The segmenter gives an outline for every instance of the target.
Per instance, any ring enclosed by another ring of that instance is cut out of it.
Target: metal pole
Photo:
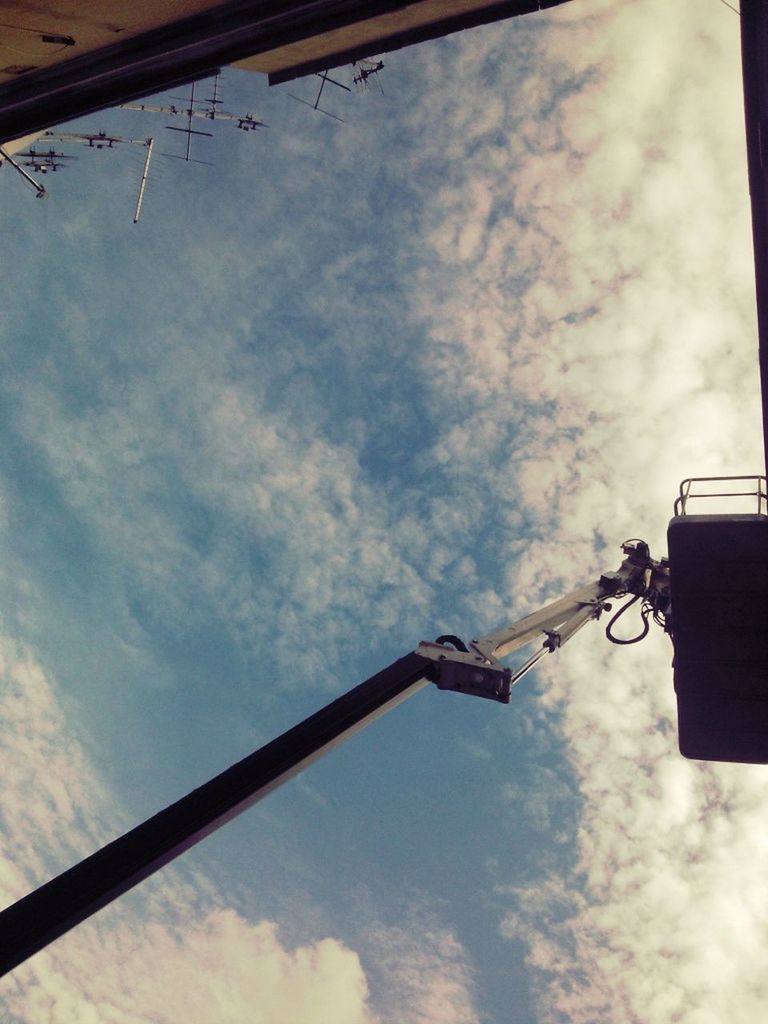
[[[13,159],[13,157],[6,151],[4,147],[0,146],[0,164],[3,159],[7,160],[35,189],[37,198],[47,198],[48,194],[44,186],[38,183],[29,173],[24,170],[23,166]]]
[[[136,206],[134,215],[133,222],[137,223],[139,219],[145,188],[147,183],[149,167],[153,149],[153,138],[149,138],[146,143],[147,148],[147,152],[139,188]]]
[[[6,973],[187,850],[359,730],[428,684],[438,671],[433,661],[414,652],[405,656],[233,766],[0,913],[0,975]]]

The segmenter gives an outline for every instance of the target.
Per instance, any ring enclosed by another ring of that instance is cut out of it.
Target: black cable
[[[449,634],[445,635],[442,635],[436,639],[435,643],[443,645],[450,644],[457,650],[468,654],[468,649],[466,645],[459,637]]]
[[[635,637],[627,639],[619,638],[613,635],[612,628],[616,621],[633,605],[643,597],[642,593],[634,596],[613,615],[606,627],[605,633],[610,642],[619,645],[630,645],[641,641],[646,637],[650,629],[649,617],[653,610],[651,605],[647,602],[644,602],[641,611],[641,615],[643,623],[643,627],[640,633]]]

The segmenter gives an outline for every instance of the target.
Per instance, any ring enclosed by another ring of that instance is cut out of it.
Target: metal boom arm
[[[18,901],[0,913],[0,976],[7,972],[180,855],[366,725],[427,685],[434,675],[434,663],[418,654],[410,653],[189,794]]]
[[[663,563],[651,562],[646,544],[624,544],[626,557],[620,569],[501,630],[466,646],[457,637],[441,637],[434,643],[421,643],[416,651],[406,655],[255,752],[12,905],[0,912],[0,976],[6,973],[231,820],[328,751],[433,681],[440,687],[508,703],[511,686],[545,654],[555,650],[604,609],[606,596],[630,593],[645,595],[655,587],[662,593],[666,578]],[[543,633],[544,645],[516,672],[499,664],[498,657],[513,652]]]
[[[511,689],[541,658],[561,647],[588,622],[599,618],[602,612],[610,609],[605,598],[630,594],[646,597],[653,606],[664,612],[669,611],[669,575],[666,561],[657,562],[652,559],[644,541],[628,541],[621,547],[626,557],[616,572],[604,574],[597,581],[574,591],[540,610],[485,637],[472,640],[468,646],[456,637],[440,637],[435,643],[423,642],[418,647],[419,653],[438,661],[441,670],[436,681],[438,688],[454,690],[508,703]],[[544,639],[541,647],[514,672],[500,664],[499,659],[523,647],[542,635]]]

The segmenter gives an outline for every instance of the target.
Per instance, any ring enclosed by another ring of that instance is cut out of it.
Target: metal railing
[[[690,501],[720,499],[716,514],[737,514],[742,513],[768,515],[768,487],[765,476],[757,475],[744,475],[703,478],[690,478],[683,481],[674,505],[674,516],[684,516],[692,513],[687,509]]]

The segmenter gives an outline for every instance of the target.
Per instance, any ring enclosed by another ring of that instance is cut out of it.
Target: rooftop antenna
[[[93,132],[46,131],[42,137],[65,143],[74,142],[86,145],[93,149],[113,149],[116,143],[130,144],[146,146],[150,140],[129,138],[103,131]]]
[[[147,183],[149,168],[153,150],[154,141],[152,137],[144,139],[133,139],[100,131],[95,133],[65,132],[54,132],[50,131],[45,133],[44,137],[63,142],[75,142],[86,145],[93,149],[113,149],[116,144],[138,145],[145,147],[147,151],[139,187],[133,222],[138,222],[145,189]]]
[[[214,78],[213,85],[213,96],[206,99],[204,102],[210,104],[210,109],[209,116],[211,120],[214,120],[218,112],[218,105],[222,103],[222,101],[219,97],[218,92],[218,86],[220,74],[218,71]]]
[[[27,150],[19,152],[17,156],[22,158],[22,162],[25,167],[30,167],[37,173],[45,174],[49,172],[55,172],[66,165],[63,161],[76,159],[78,158],[56,151],[53,146],[46,151],[38,152],[33,146]]]
[[[186,147],[184,159],[187,163],[191,161],[191,147],[192,135],[197,135],[209,137],[213,137],[213,133],[205,131],[197,130],[192,128],[192,119],[195,113],[195,83],[192,82],[189,102],[189,106],[185,112],[187,115],[187,128],[181,128],[171,125],[166,125],[166,128],[184,133],[187,135]]]
[[[378,78],[378,74],[384,67],[384,62],[381,60],[376,61],[368,60],[359,61],[359,70],[353,79],[354,84],[363,89],[368,89],[368,79],[372,77],[376,77],[380,89],[383,95],[383,86]],[[358,62],[354,60],[353,67],[357,66]]]
[[[242,114],[232,113],[219,109],[222,101],[219,95],[219,76],[217,72],[213,85],[213,95],[203,100],[195,100],[195,83],[191,84],[190,96],[183,99],[184,106],[158,104],[128,103],[121,105],[122,109],[165,114],[175,117],[186,117],[186,127],[181,128],[175,125],[165,125],[169,129],[187,134],[187,142],[184,156],[163,154],[189,162],[209,163],[191,157],[191,147],[192,135],[213,137],[213,133],[192,128],[193,118],[203,118],[210,121],[221,120],[233,122],[238,129],[248,132],[267,126],[266,123],[255,117],[249,112]]]
[[[291,98],[306,105],[323,114],[343,123],[343,119],[332,113],[318,106],[326,83],[330,83],[349,92],[352,91],[348,86],[330,77],[327,70],[316,74],[322,80],[316,97],[313,104],[293,94],[289,94]]]
[[[252,116],[249,112],[245,114],[235,114],[218,109],[223,102],[219,95],[219,81],[220,75],[218,71],[213,80],[213,96],[200,101],[196,101],[199,105],[199,109],[192,109],[192,116],[201,117],[211,120],[224,120],[236,122],[236,127],[245,131],[254,131],[261,127],[267,127],[266,123]],[[146,105],[139,107],[134,105],[124,104],[125,109],[162,110],[179,113],[176,107],[164,108],[153,108]],[[182,97],[170,97],[177,99],[182,99]],[[183,111],[189,115],[189,110]]]

